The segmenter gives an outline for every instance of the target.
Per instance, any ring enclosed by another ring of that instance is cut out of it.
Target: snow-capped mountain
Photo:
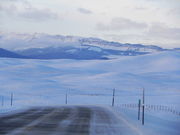
[[[155,52],[164,51],[168,50],[160,47],[156,46],[149,45],[149,46],[138,44],[127,44],[129,43],[124,44],[116,42],[112,42],[96,38],[86,38],[74,36],[51,35],[45,34],[37,34],[39,33],[31,34],[17,34],[13,33],[9,34],[2,34],[1,32],[0,37],[0,48],[8,49],[9,50],[16,54],[30,58],[47,59],[62,59],[60,58],[67,59],[107,59],[111,56],[121,55],[126,56],[131,56],[147,54]]]

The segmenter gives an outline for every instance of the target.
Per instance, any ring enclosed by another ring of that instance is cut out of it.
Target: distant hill
[[[11,51],[8,51],[4,49],[2,50],[8,52],[0,52],[0,57],[10,57],[21,58],[44,59],[79,59],[83,60],[98,59],[108,59],[117,56],[132,56],[148,54],[156,52],[166,51],[169,49],[164,49],[160,47],[152,45],[146,46],[148,45],[136,44],[130,44],[128,43],[124,44],[116,42],[112,42],[96,38],[87,38],[72,36],[51,35],[45,34],[1,34],[0,37],[0,47],[3,48],[9,48],[7,49]]]
[[[28,58],[25,56],[23,56],[13,52],[0,48],[0,57],[14,58]]]

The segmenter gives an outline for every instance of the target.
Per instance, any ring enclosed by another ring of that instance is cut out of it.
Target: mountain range
[[[165,51],[173,51],[180,50],[180,48],[169,49],[165,49],[154,45],[152,45],[132,44],[126,43],[125,44],[117,42],[112,42],[96,38],[86,38],[74,36],[51,35],[45,34],[37,34],[39,33],[31,34],[14,34],[16,33],[6,34],[0,33],[0,57],[16,58],[37,59],[78,59],[82,60],[101,59],[109,59],[118,56],[132,56],[149,54],[151,53]]]

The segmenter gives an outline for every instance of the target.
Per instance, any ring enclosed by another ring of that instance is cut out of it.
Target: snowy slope
[[[4,95],[6,100],[9,101],[9,96],[12,91],[15,95],[17,105],[33,105],[34,103],[39,104],[45,101],[44,105],[49,104],[59,104],[64,103],[64,94],[67,92],[73,94],[71,100],[72,103],[81,103],[81,99],[85,101],[83,103],[91,104],[92,98],[95,100],[100,100],[96,104],[109,104],[111,101],[112,88],[117,88],[117,95],[121,97],[117,99],[119,103],[127,103],[136,102],[140,98],[142,87],[146,88],[147,100],[150,103],[154,104],[159,103],[171,105],[179,108],[179,100],[180,96],[179,92],[180,88],[179,84],[180,80],[180,52],[162,52],[164,53],[159,53],[142,56],[137,56],[121,57],[117,59],[109,60],[93,60],[91,61],[81,60],[29,60],[0,58],[0,85],[1,95]],[[101,98],[94,96],[88,96],[91,95],[101,95]],[[78,96],[83,94],[87,96]],[[63,98],[58,98],[59,96],[63,96]]]

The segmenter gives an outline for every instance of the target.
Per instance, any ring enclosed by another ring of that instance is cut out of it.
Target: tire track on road
[[[104,108],[102,107],[94,107],[92,108],[93,114],[91,124],[91,134],[94,135],[117,135],[118,132],[118,135],[121,134],[119,130],[119,125],[118,127],[119,121],[113,116],[115,115],[111,115],[113,114]]]
[[[74,118],[73,118],[71,122],[66,129],[66,134],[64,135],[89,135],[90,131],[89,132],[90,127],[91,113],[91,109],[90,109],[87,107],[78,107],[77,109],[77,113]]]
[[[37,119],[37,120],[22,128],[22,129],[15,133],[12,134],[14,135],[33,135],[31,134],[36,135],[45,135],[52,134],[58,130],[60,129],[59,124],[62,121],[66,119],[69,115],[71,111],[71,108],[63,108],[59,109],[55,109],[50,113],[46,115],[45,115],[39,119]]]
[[[36,119],[42,116],[42,110],[31,109],[21,113],[10,115],[12,116],[6,116],[1,118],[0,121],[0,135],[8,134],[9,133],[13,131],[30,123]],[[48,113],[52,110],[50,109],[44,109],[44,112]]]

